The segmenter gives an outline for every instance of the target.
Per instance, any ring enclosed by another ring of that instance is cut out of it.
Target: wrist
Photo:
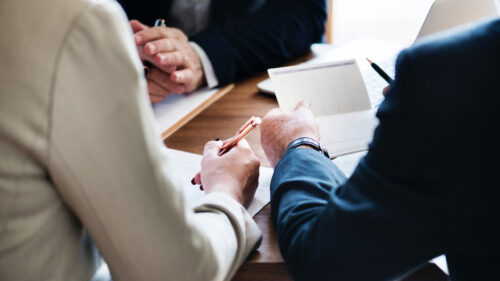
[[[283,154],[284,155],[289,151],[298,148],[304,148],[302,147],[309,148],[315,150],[319,152],[326,157],[330,159],[330,156],[326,148],[322,147],[319,141],[313,138],[307,137],[299,137],[289,143]]]
[[[218,183],[211,186],[205,186],[204,188],[206,193],[208,194],[213,192],[222,193],[232,198],[240,204],[244,206],[244,202],[242,194],[237,190],[239,190],[234,183],[232,184],[228,182],[220,182],[222,183]]]

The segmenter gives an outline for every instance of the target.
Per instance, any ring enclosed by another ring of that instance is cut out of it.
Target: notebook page
[[[374,129],[378,124],[378,120],[375,115],[375,110],[368,110],[366,111],[356,112],[318,117],[316,119],[320,132],[320,140],[322,145],[327,148],[331,156],[334,157],[360,151],[366,150],[373,137]]]
[[[202,156],[197,154],[190,153],[172,149],[168,149],[168,154],[175,164],[170,167],[169,175],[175,176],[173,182],[181,184],[185,194],[187,201],[191,204],[205,195],[205,192],[200,190],[199,187],[191,184],[191,180],[195,174],[201,170],[201,162]],[[270,183],[273,172],[272,168],[260,167],[259,183],[258,188],[255,194],[254,199],[248,209],[250,215],[254,216],[266,205],[270,202]]]
[[[308,100],[312,105],[312,110],[315,116],[325,116],[335,114],[367,110],[371,108],[370,102],[366,88],[358,66],[355,59],[312,65],[301,65],[289,67],[270,69],[268,71],[272,80],[280,108],[286,111],[292,111],[300,100]]]

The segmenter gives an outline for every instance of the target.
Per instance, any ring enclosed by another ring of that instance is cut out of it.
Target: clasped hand
[[[152,103],[158,103],[170,95],[193,91],[202,85],[205,79],[201,60],[196,52],[189,43],[187,36],[180,29],[165,27],[149,27],[136,20],[130,21],[134,35],[134,39],[141,59],[154,65],[149,70],[146,76],[150,98]]]

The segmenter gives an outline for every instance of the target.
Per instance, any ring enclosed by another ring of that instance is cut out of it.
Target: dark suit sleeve
[[[425,168],[426,147],[419,137],[420,131],[414,119],[414,109],[411,105],[412,93],[405,88],[411,70],[410,63],[406,55],[402,54],[398,60],[396,81],[377,113],[380,123],[366,157],[361,160],[351,178],[347,179],[330,160],[311,149],[296,149],[286,153],[276,168],[271,185],[272,197],[271,201],[272,218],[277,228],[280,249],[294,280],[389,280],[406,273],[443,252],[441,241],[444,225],[439,224],[440,214],[435,212],[440,206],[439,194],[435,194],[425,183],[419,171]],[[425,174],[432,176],[434,171]]]
[[[261,10],[255,14],[245,16],[246,19],[230,25],[214,25],[189,39],[202,47],[210,59],[220,84],[225,84],[281,64],[293,58],[307,53],[312,43],[320,41],[323,35],[326,17],[326,0],[269,0]]]

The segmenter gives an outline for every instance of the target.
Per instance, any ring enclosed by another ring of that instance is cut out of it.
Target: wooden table
[[[238,82],[235,88],[200,114],[164,141],[168,147],[194,153],[201,154],[205,143],[216,138],[224,139],[233,136],[236,129],[240,127],[252,115],[263,117],[270,110],[278,106],[275,97],[259,93],[256,84],[267,78],[267,74],[263,74]],[[268,205],[258,214],[254,218],[263,233],[263,241],[257,251],[251,254],[249,258],[235,275],[234,280],[248,280],[271,281],[292,280],[288,273],[282,257],[279,251],[275,230],[270,217],[270,206]],[[447,280],[443,273],[433,265],[428,265],[409,277],[403,280],[408,281],[438,281]],[[246,138],[261,161],[261,165],[269,166],[269,163],[260,144],[260,130],[256,130]],[[296,63],[308,59],[309,56],[295,62]]]
[[[267,74],[261,74],[249,79],[236,83],[236,87],[230,92],[208,108],[171,136],[164,141],[168,147],[194,153],[201,154],[205,143],[210,140],[218,138],[224,139],[233,136],[236,130],[253,115],[262,117],[270,110],[278,106],[275,97],[259,93],[256,84],[267,78]],[[278,248],[274,227],[270,218],[270,209],[269,204],[258,214],[254,218],[263,233],[263,242],[257,251],[251,254],[248,261],[244,264],[235,276],[235,280],[291,280],[285,266]],[[260,144],[260,130],[256,130],[247,137],[248,141],[263,165],[269,167],[269,163]]]

